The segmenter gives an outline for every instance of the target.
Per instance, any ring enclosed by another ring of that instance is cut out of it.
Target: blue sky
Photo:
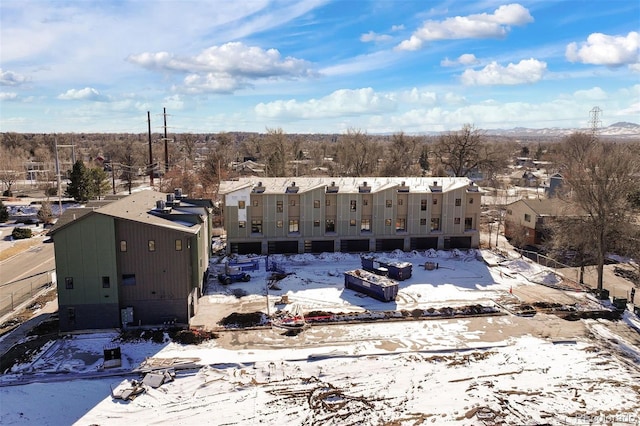
[[[482,129],[502,128],[589,127],[589,110],[599,105],[603,126],[619,121],[640,122],[640,2],[635,0],[581,1],[453,1],[366,0],[132,1],[55,1],[1,0],[0,5],[0,132],[147,132],[147,111],[151,111],[152,131],[162,131],[162,107],[167,108],[169,132],[214,133],[228,131],[264,132],[268,128],[281,128],[287,133],[342,133],[352,128],[370,133],[399,132],[414,133],[460,129],[466,122]]]

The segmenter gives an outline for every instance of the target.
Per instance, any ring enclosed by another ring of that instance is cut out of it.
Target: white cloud
[[[460,65],[464,65],[468,66],[478,64],[480,61],[472,54],[464,54],[453,60],[449,60],[449,58],[445,58],[445,59],[441,61],[441,66],[448,67]]]
[[[184,80],[184,84],[189,92],[194,93],[199,91],[223,93],[230,93],[238,89],[249,85],[248,81],[258,79],[285,78],[303,78],[315,76],[310,63],[304,60],[290,57],[282,57],[279,51],[275,49],[264,49],[253,46],[248,46],[240,42],[233,42],[218,46],[213,46],[204,50],[197,55],[189,57],[178,57],[167,52],[145,53],[128,56],[127,61],[152,70],[189,73]]]
[[[401,31],[405,29],[405,26],[401,24],[399,25],[392,25],[391,30],[392,32]]]
[[[609,97],[604,90],[599,87],[595,87],[585,90],[580,90],[573,93],[573,98],[580,100],[596,101],[605,100]]]
[[[0,86],[17,86],[26,82],[29,81],[29,78],[23,75],[18,74],[11,71],[6,71],[0,68]]]
[[[365,42],[383,42],[391,40],[392,38],[391,36],[384,34],[378,34],[372,31],[368,31],[370,32],[360,35],[360,41]]]
[[[533,83],[541,80],[547,68],[547,63],[531,58],[532,59],[522,60],[517,64],[510,63],[505,67],[494,61],[480,70],[467,69],[461,76],[462,83],[466,85],[515,85],[529,83]]]
[[[296,100],[278,101],[267,103],[259,103],[255,108],[256,114],[261,117],[278,118],[309,119],[341,117],[347,115],[357,115],[383,113],[395,110],[397,105],[389,96],[377,93],[371,88],[363,88],[354,90],[344,89],[338,90],[325,97],[301,102]]]
[[[527,9],[518,4],[502,5],[491,14],[484,13],[465,16],[459,16],[448,18],[442,21],[426,21],[421,28],[415,31],[409,39],[401,42],[396,48],[400,50],[417,50],[421,48],[424,42],[439,40],[464,39],[471,38],[503,38],[509,31],[511,26],[518,26],[533,22],[533,18]]]
[[[17,94],[13,92],[0,92],[0,101],[12,101],[17,99]]]
[[[592,33],[587,40],[579,45],[575,42],[571,43],[567,46],[565,55],[568,60],[572,62],[578,62],[589,64],[613,66],[618,66],[628,64],[636,64],[640,62],[640,34],[637,32],[630,32],[625,36],[612,36],[600,33]]]
[[[629,65],[629,69],[633,72],[638,73],[640,73],[640,62],[637,63]]]
[[[94,88],[87,87],[82,89],[70,89],[65,92],[61,94],[56,98],[63,100],[84,100],[101,101],[105,98]]]

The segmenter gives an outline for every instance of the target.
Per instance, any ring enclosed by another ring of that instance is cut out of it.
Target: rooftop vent
[[[364,181],[362,185],[358,187],[359,192],[362,193],[370,193],[371,191],[371,187],[369,186],[368,185],[366,181]]]
[[[399,187],[398,188],[398,192],[409,192],[409,187],[407,186],[405,181],[401,181],[401,183]]]
[[[292,182],[290,186],[286,188],[286,193],[297,193],[299,189],[295,184],[295,182]]]
[[[335,181],[332,181],[330,186],[327,186],[326,189],[326,193],[336,193],[339,191],[339,187],[335,185]]]
[[[264,187],[262,182],[258,182],[258,184],[253,188],[252,192],[255,193],[262,193],[265,191],[265,187]]]

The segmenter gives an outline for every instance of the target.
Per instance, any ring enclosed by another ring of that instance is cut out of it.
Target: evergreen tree
[[[88,172],[90,183],[90,197],[100,199],[111,189],[111,185],[108,181],[108,176],[106,172],[101,168],[93,168],[88,170]]]
[[[80,159],[74,163],[72,170],[69,173],[69,183],[66,190],[66,195],[73,198],[77,201],[82,202],[88,201],[91,195],[90,191],[91,183],[89,174],[84,164]]]
[[[4,223],[8,221],[9,217],[9,214],[7,206],[3,205],[5,204],[0,200],[0,223]]]

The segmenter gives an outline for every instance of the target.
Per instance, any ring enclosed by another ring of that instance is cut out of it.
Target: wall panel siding
[[[120,290],[121,307],[134,306],[134,318],[138,309],[142,312],[150,312],[148,308],[157,304],[158,310],[154,314],[155,321],[151,319],[151,314],[145,314],[143,323],[155,322],[165,316],[182,315],[186,312],[182,308],[171,311],[165,311],[171,307],[187,306],[186,300],[193,284],[191,260],[192,246],[198,243],[186,239],[184,233],[159,227],[146,225],[125,220],[118,220],[116,224],[116,232],[118,244],[122,240],[127,241],[127,252],[118,252],[118,260],[120,275],[118,279],[118,286]],[[135,274],[135,285],[123,285],[123,274]],[[175,241],[179,238],[186,242],[181,251],[175,251]],[[155,251],[148,251],[149,240],[155,241]],[[186,321],[187,317],[180,317],[179,321]]]

